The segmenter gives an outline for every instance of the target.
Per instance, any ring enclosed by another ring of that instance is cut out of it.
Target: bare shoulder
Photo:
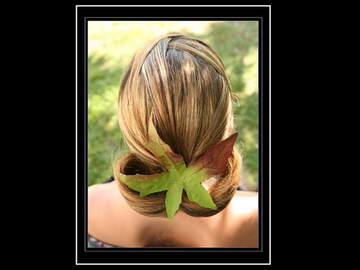
[[[111,184],[96,184],[88,187],[88,233],[96,237],[102,230],[104,222],[110,217],[111,209],[109,209],[112,205],[114,189],[113,189]]]
[[[230,213],[233,221],[230,230],[234,236],[234,240],[238,243],[237,244],[243,247],[258,247],[258,236],[259,232],[258,227],[258,192],[238,191],[234,197],[231,202],[230,209]]]
[[[231,212],[238,215],[250,214],[252,213],[253,214],[258,212],[258,192],[246,191],[238,191],[232,200],[231,205]]]
[[[103,212],[107,205],[111,203],[113,199],[115,194],[113,193],[120,194],[114,187],[116,186],[112,183],[108,183],[106,184],[96,184],[89,187],[88,188],[88,212],[93,215],[102,213]]]
[[[141,226],[143,224],[139,215],[128,206],[125,200],[122,196],[116,182],[112,182],[105,184],[99,184],[93,185],[88,188],[88,233],[94,237],[110,244],[121,246],[141,246],[141,240],[138,233],[142,231]]]

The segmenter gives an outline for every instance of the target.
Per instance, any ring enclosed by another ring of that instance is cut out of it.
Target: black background
[[[26,251],[20,253],[20,257],[26,256],[26,260],[18,260],[30,264],[42,264],[47,263],[70,269],[75,267],[75,156],[75,2],[67,5],[43,6],[37,10],[39,14],[31,12],[14,32],[18,37],[20,48],[30,60],[21,57],[17,67],[23,75],[17,82],[21,87],[20,103],[16,103],[12,108],[21,109],[15,126],[20,130],[11,132],[20,146],[20,150],[15,150],[15,168],[10,171],[19,199],[19,205],[11,214],[11,226],[13,230],[9,244],[14,243],[16,247],[24,247]],[[305,90],[299,87],[300,83],[295,75],[301,72],[301,49],[297,42],[298,30],[294,32],[289,26],[294,20],[293,13],[297,8],[280,9],[278,5],[272,5],[271,79],[272,91],[271,109],[272,117],[272,234],[272,244],[271,249],[272,265],[300,263],[305,256],[312,255],[299,250],[309,217],[304,209],[310,204],[305,198],[312,195],[303,172],[294,167],[300,162],[306,166],[306,162],[298,157],[303,151],[301,142],[303,137],[299,125],[303,126],[307,111],[297,109]],[[209,263],[211,259],[229,261],[239,259],[230,253],[228,258],[223,255],[208,253],[202,259]],[[186,14],[196,16],[204,13],[202,8],[194,8]],[[183,253],[176,257],[185,260],[198,259]],[[239,17],[239,13],[233,8],[228,8],[228,15]],[[296,61],[295,68],[284,69],[284,64]],[[219,16],[219,9],[215,7],[210,15]],[[27,25],[31,24],[36,31],[30,34]],[[91,4],[91,1],[84,2],[78,1],[76,4]],[[166,253],[164,257],[169,260],[174,259]],[[101,257],[109,261],[114,258]],[[108,2],[100,4],[121,4]],[[134,259],[139,260],[141,256],[135,256]],[[148,9],[142,12],[148,15]],[[288,33],[284,41],[284,32]],[[15,206],[14,199],[10,203]]]

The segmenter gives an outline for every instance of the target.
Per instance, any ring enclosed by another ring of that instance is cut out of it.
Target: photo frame
[[[194,265],[210,265],[214,264],[229,265],[271,265],[271,213],[270,188],[271,184],[270,167],[270,98],[271,94],[270,85],[270,33],[271,5],[235,6],[133,6],[109,5],[75,5],[76,58],[75,60],[76,72],[76,178],[75,189],[76,193],[75,218],[75,265]],[[87,248],[87,180],[88,165],[87,161],[88,149],[87,119],[88,97],[87,93],[88,83],[87,65],[88,57],[88,22],[93,20],[110,21],[116,20],[139,21],[163,20],[194,21],[214,20],[229,21],[253,20],[258,21],[259,29],[259,140],[259,169],[258,173],[259,211],[259,248],[147,248],[133,248],[105,249]]]

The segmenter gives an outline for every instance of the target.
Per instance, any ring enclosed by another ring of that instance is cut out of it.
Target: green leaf
[[[168,218],[171,220],[180,207],[183,190],[185,189],[187,195],[190,200],[199,204],[200,206],[213,209],[218,209],[207,190],[201,184],[201,182],[210,178],[211,176],[224,173],[227,168],[227,161],[231,154],[238,133],[236,133],[219,143],[212,146],[197,160],[190,163],[187,168],[182,156],[173,152],[169,145],[162,141],[157,132],[152,122],[149,127],[149,139],[146,146],[156,157],[158,157],[164,166],[168,171],[159,174],[147,175],[135,174],[137,175],[126,175],[119,173],[119,179],[123,182],[131,189],[140,192],[140,196],[145,196],[157,192],[166,191],[165,206]]]
[[[154,156],[158,157],[161,161],[162,165],[169,171],[173,169],[177,170],[176,165],[177,164],[184,164],[184,161],[182,156],[177,154],[172,151],[171,147],[161,140],[160,136],[159,136],[153,123],[151,122],[150,121],[148,133],[149,137],[149,141],[144,145],[153,153]]]
[[[166,194],[165,204],[166,208],[167,215],[169,219],[172,219],[176,212],[178,210],[181,203],[182,196],[183,190],[183,185],[185,185],[181,182],[179,181],[174,183],[169,187],[169,188]]]
[[[171,183],[169,180],[169,173],[167,172],[165,173],[149,175],[142,175],[138,174],[134,175],[129,175],[119,174],[119,179],[123,182],[131,189],[140,192],[140,196],[142,197],[156,192],[166,191]]]
[[[198,203],[200,206],[213,209],[217,209],[216,205],[213,201],[210,195],[206,189],[200,184],[195,182],[190,181],[185,183],[185,187],[184,187],[188,198],[191,201]]]

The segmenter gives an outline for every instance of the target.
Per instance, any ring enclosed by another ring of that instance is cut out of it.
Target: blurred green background
[[[127,148],[122,139],[117,120],[117,96],[122,76],[125,69],[136,50],[140,48],[148,41],[159,35],[169,32],[180,32],[190,36],[199,38],[210,44],[222,59],[233,88],[240,98],[239,104],[234,103],[235,119],[235,128],[239,133],[237,141],[243,157],[242,185],[249,190],[256,190],[258,180],[258,21],[252,21],[151,21],[88,21],[88,28],[88,179],[88,185],[102,182],[112,174],[112,161],[117,152]]]

